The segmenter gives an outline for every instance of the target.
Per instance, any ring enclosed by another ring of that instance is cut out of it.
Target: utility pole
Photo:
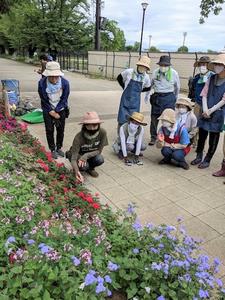
[[[187,36],[187,32],[183,32],[183,48],[185,46],[186,36]]]
[[[96,13],[95,30],[95,50],[99,51],[100,49],[100,24],[101,8],[101,0],[96,0]]]
[[[150,50],[151,46],[152,35],[149,35],[149,48]]]

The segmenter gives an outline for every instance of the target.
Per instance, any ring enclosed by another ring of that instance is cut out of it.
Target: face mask
[[[95,133],[99,131],[99,126],[98,128],[94,130],[91,130],[87,129],[84,125],[84,130],[90,135],[94,135]]]
[[[160,69],[161,74],[162,73],[166,73],[169,69],[169,67],[161,66]]]
[[[137,70],[139,74],[140,73],[142,74],[146,72],[146,68],[143,66],[138,66]]]
[[[166,121],[162,121],[162,126],[168,129],[169,129],[173,126],[172,125],[170,122]]]
[[[216,65],[214,68],[214,72],[217,74],[219,74],[224,71],[224,66],[220,65]]]
[[[201,66],[199,67],[199,71],[202,75],[203,74],[207,73],[208,70],[206,66]]]
[[[138,129],[139,125],[135,124],[131,122],[129,125],[130,130],[134,132],[135,131]]]
[[[187,108],[179,108],[178,111],[180,114],[184,114],[187,113]]]

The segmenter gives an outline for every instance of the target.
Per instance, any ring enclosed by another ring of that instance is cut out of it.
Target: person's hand
[[[210,116],[208,112],[203,112],[202,115],[203,118],[208,119],[210,118]]]
[[[84,178],[80,172],[79,170],[76,174],[76,179],[79,183],[83,183],[84,182]]]
[[[133,166],[131,165],[133,164],[131,160],[128,159],[128,157],[124,157],[124,159],[125,165],[129,166]]]
[[[60,115],[59,114],[55,112],[54,118],[56,119],[60,119]]]
[[[172,148],[172,144],[165,142],[164,146],[167,147]]]
[[[84,168],[86,165],[86,161],[81,159],[79,159],[78,162],[78,167],[80,168]]]
[[[53,110],[49,112],[49,115],[56,119],[59,119],[60,117],[60,115],[56,112]]]

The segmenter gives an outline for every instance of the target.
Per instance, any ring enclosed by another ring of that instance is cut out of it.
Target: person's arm
[[[197,125],[197,119],[193,112],[191,112],[190,116],[191,120],[190,121],[190,125],[189,138],[191,139],[196,135],[198,130]]]
[[[52,111],[52,108],[50,103],[49,100],[48,96],[45,90],[43,89],[45,89],[43,79],[41,79],[38,84],[38,93],[41,100],[41,104],[42,108],[43,108],[48,112]],[[44,80],[46,80],[45,77]]]
[[[202,98],[202,105],[203,113],[209,114],[208,113],[208,109],[207,100],[209,85],[210,81],[210,77],[207,82],[205,84],[202,90],[200,95]]]
[[[75,137],[73,141],[71,152],[72,156],[71,154],[71,164],[73,169],[76,175],[79,170],[78,164],[77,163],[79,155],[80,149],[81,144],[80,139],[81,138],[79,132]]]
[[[218,110],[225,105],[225,92],[221,100],[221,101],[218,102],[218,103],[208,110],[208,114],[210,115],[214,112]]]
[[[126,138],[124,133],[123,126],[121,126],[120,129],[119,136],[120,134],[120,139],[121,147],[123,155],[124,158],[128,157],[127,156],[126,141]]]
[[[117,80],[119,84],[122,88],[123,90],[125,86],[122,75],[120,74],[117,76]]]
[[[135,155],[138,156],[140,155],[141,147],[144,133],[144,129],[145,128],[141,127],[141,131],[139,135],[138,134],[138,139],[137,141]]]
[[[180,81],[178,73],[174,70],[173,69],[174,75],[174,93],[177,100],[180,90]]]
[[[148,74],[146,74],[144,83],[143,87],[142,92],[146,92],[150,91],[151,87],[151,82],[150,78]]]
[[[62,90],[63,88],[62,94],[60,98],[60,100],[55,109],[56,112],[58,112],[67,107],[68,105],[68,98],[70,93],[70,89],[69,82],[66,80],[62,78],[62,80],[64,83],[62,85]]]
[[[181,130],[180,135],[181,135],[180,139],[180,143],[175,143],[171,144],[171,147],[174,149],[184,149],[190,144],[190,140],[188,132],[186,128],[187,127],[183,127]]]

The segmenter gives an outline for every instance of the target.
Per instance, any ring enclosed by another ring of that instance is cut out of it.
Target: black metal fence
[[[88,53],[86,52],[71,52],[64,50],[60,50],[57,55],[57,59],[60,64],[61,68],[64,70],[86,74],[88,73]]]

